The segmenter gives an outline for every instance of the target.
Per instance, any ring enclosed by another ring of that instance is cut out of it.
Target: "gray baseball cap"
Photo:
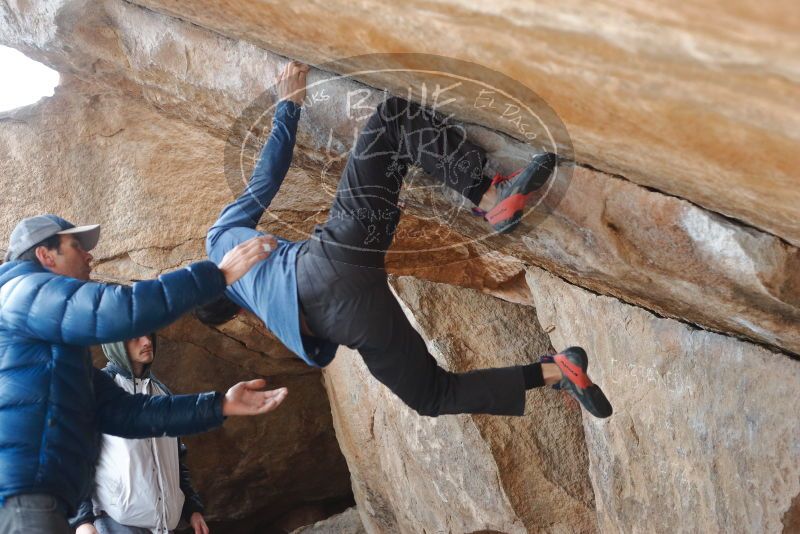
[[[91,225],[77,226],[57,216],[49,214],[26,218],[20,221],[11,233],[8,249],[4,261],[12,261],[16,259],[23,253],[41,241],[55,235],[74,235],[84,250],[89,251],[95,247],[99,239],[100,225]]]

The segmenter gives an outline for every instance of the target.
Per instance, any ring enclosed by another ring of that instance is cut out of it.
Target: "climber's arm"
[[[284,100],[278,103],[273,122],[273,127],[268,140],[263,149],[246,188],[236,200],[224,208],[219,218],[209,231],[209,235],[216,231],[234,227],[244,227],[255,228],[263,213],[277,193],[290,167],[301,107],[290,101]]]
[[[286,67],[278,79],[278,101],[273,120],[273,127],[246,188],[236,200],[224,208],[218,219],[209,231],[209,240],[228,228],[241,227],[255,228],[263,214],[277,193],[287,173],[291,163],[302,102],[305,95],[306,74],[309,68],[292,61]]]

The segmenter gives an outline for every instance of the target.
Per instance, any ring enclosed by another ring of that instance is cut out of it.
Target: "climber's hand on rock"
[[[265,259],[269,256],[271,252],[277,248],[277,240],[274,236],[268,235],[253,238],[238,245],[226,253],[218,267],[222,272],[225,277],[226,284],[231,285],[247,273],[256,263]]]
[[[298,105],[302,105],[306,95],[306,79],[309,69],[308,65],[295,61],[290,61],[284,68],[278,77],[277,90],[279,100],[288,100],[292,101]]]
[[[266,385],[266,381],[262,379],[256,379],[246,382],[240,382],[229,389],[224,397],[222,407],[223,415],[227,416],[242,415],[253,415],[264,414],[277,408],[287,395],[288,391],[285,387],[274,390],[261,391]]]

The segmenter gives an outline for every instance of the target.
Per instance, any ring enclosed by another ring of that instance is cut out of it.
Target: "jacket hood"
[[[109,363],[113,364],[128,378],[133,377],[133,369],[123,340],[119,342],[107,343],[101,345],[102,350]],[[153,348],[153,355],[155,359],[157,345],[155,332],[150,335]],[[146,364],[143,372],[141,378],[147,378],[150,374],[150,369],[152,364]]]

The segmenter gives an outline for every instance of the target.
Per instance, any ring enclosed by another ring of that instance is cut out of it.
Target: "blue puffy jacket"
[[[150,281],[139,282],[130,287],[90,282],[53,274],[32,261],[14,261],[0,266],[0,503],[9,496],[32,493],[46,493],[62,499],[71,515],[80,499],[90,491],[92,468],[97,457],[100,433],[136,438],[166,435],[176,436],[204,431],[222,424],[220,393],[154,397],[130,394],[119,388],[109,376],[93,368],[87,346],[137,337],[164,327],[192,308],[219,296],[225,288],[224,276],[212,262],[200,262]]]

